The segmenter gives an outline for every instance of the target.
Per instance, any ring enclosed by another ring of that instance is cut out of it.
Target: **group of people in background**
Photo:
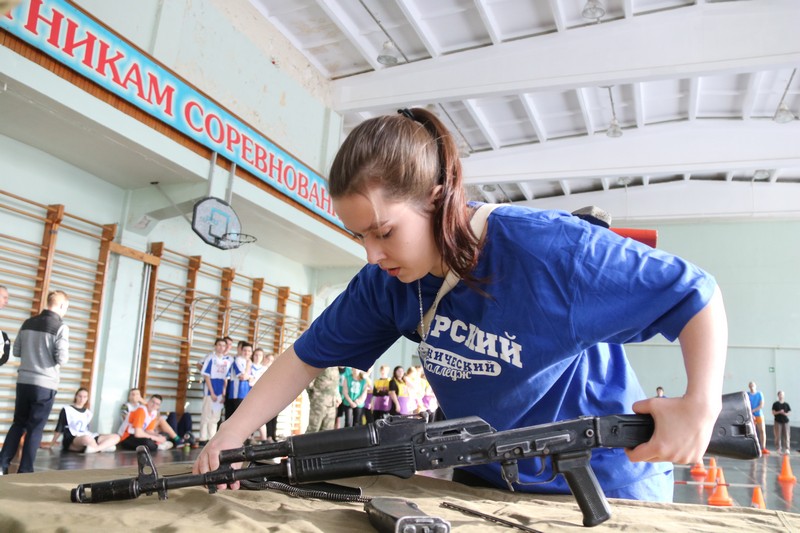
[[[247,341],[239,341],[235,355],[229,355],[234,341],[228,336],[215,339],[214,350],[199,363],[203,384],[203,399],[200,424],[200,444],[202,445],[215,435],[223,413],[227,419],[232,415],[258,380],[274,361],[274,356],[259,348],[254,348],[253,344]],[[264,424],[252,438],[257,441],[272,442],[276,441],[277,417]]]
[[[790,453],[790,443],[791,435],[788,415],[791,409],[790,405],[785,401],[785,392],[780,389],[777,393],[777,399],[772,405],[772,412],[774,419],[773,432],[775,449],[778,453],[786,455]],[[750,381],[748,385],[748,395],[759,441],[762,449],[762,456],[771,454],[767,448],[765,419],[763,415],[764,403],[763,394],[757,390],[756,382]]]
[[[61,440],[61,450],[82,453],[112,452],[118,449],[133,450],[144,445],[151,451],[168,449],[185,444],[195,444],[190,413],[184,413],[179,419],[175,411],[164,417],[160,412],[163,396],[154,393],[145,401],[139,388],[132,388],[121,408],[119,425],[115,433],[101,434],[92,429],[93,416],[88,389],[82,386],[75,392],[71,404],[62,407],[50,442],[42,443],[42,436],[58,390],[61,366],[67,363],[69,356],[69,329],[63,320],[69,306],[69,299],[63,291],[53,291],[47,297],[47,309],[24,322],[13,344],[13,354],[21,359],[18,375],[14,419],[0,452],[0,470],[5,475],[23,440],[19,472],[31,472],[38,448],[55,449]],[[308,432],[365,424],[392,414],[410,414],[436,411],[436,401],[420,367],[396,367],[390,378],[388,366],[383,365],[374,384],[368,372],[342,367],[330,367],[309,385],[310,413]],[[238,342],[235,355],[229,355],[234,340],[227,336],[215,340],[214,349],[198,365],[203,385],[199,445],[203,444],[215,434],[222,416],[230,417],[274,360],[274,356],[246,341]],[[277,416],[258,429],[253,441],[272,442],[276,440]],[[0,365],[7,361],[12,351],[12,343],[7,334],[2,332],[3,344]],[[8,303],[8,289],[0,284],[0,310]]]
[[[408,415],[426,413],[429,419],[433,419],[438,410],[438,404],[421,366],[411,366],[407,370],[397,365],[390,376],[390,367],[382,364],[379,369],[379,377],[373,381],[369,371],[363,371],[349,367],[332,367],[324,370],[306,389],[310,402],[309,421],[306,432],[315,432],[324,430],[368,424],[391,415]]]
[[[54,405],[60,382],[60,368],[69,361],[69,328],[63,319],[69,307],[69,298],[62,290],[48,293],[46,309],[23,323],[13,344],[6,332],[2,332],[2,350],[0,354],[0,365],[5,364],[12,353],[20,359],[16,389],[14,418],[0,451],[0,474],[8,474],[11,462],[22,447],[17,473],[33,472],[33,464],[39,448],[56,449],[59,440],[63,451],[88,453],[112,452],[119,448],[133,450],[142,445],[151,450],[164,450],[184,444],[195,444],[190,413],[184,413],[180,418],[174,411],[167,416],[161,414],[162,395],[152,394],[145,402],[139,389],[133,387],[121,409],[119,426],[115,433],[101,434],[92,429],[94,415],[90,405],[89,390],[82,386],[75,392],[71,403],[60,410],[52,438],[48,443],[42,443],[44,428]],[[240,342],[235,356],[227,356],[233,341],[226,337],[216,340],[215,350],[198,365],[204,384],[204,395],[201,419],[201,442],[213,436],[223,410],[230,417],[255,383],[272,363],[273,356],[245,341]],[[275,440],[276,418],[260,429],[260,441]],[[7,305],[9,297],[8,289],[0,284],[0,310]]]

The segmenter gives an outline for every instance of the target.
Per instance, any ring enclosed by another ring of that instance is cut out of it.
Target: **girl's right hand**
[[[194,463],[192,467],[193,474],[203,474],[210,471],[218,469],[220,465],[219,456],[221,451],[243,447],[243,441],[233,436],[228,436],[221,428],[201,451]],[[229,485],[217,485],[217,490],[222,490],[229,488],[236,491],[240,485],[239,480]],[[231,465],[237,469],[241,467],[241,463]]]

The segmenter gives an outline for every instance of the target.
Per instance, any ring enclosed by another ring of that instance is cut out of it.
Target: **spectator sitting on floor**
[[[83,452],[87,454],[102,452],[112,452],[116,450],[116,445],[120,439],[120,434],[101,434],[91,431],[90,426],[93,414],[88,405],[89,393],[86,388],[80,387],[74,397],[73,404],[62,408],[59,417],[52,440],[48,447],[52,450],[56,445],[59,438],[63,433],[62,450],[66,451]]]
[[[176,445],[181,444],[181,440],[167,422],[158,414],[163,398],[157,394],[153,394],[145,405],[140,407],[129,414],[126,427],[120,442],[120,447],[130,450],[135,450],[139,445],[143,445],[152,451],[158,450],[167,450]],[[167,439],[162,433],[168,435]]]
[[[144,405],[144,402],[142,398],[140,389],[136,387],[130,389],[129,392],[127,402],[122,404],[120,411],[120,425],[117,432],[120,436],[124,433],[127,425],[127,420],[130,413]]]
[[[196,440],[192,432],[193,424],[193,420],[191,415],[188,411],[184,412],[179,418],[178,413],[173,411],[166,417],[166,421],[176,434],[180,436],[183,444],[187,444],[187,443],[193,447],[197,447]]]

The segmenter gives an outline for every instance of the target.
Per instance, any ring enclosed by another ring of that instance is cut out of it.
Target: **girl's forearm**
[[[726,316],[721,294],[717,287],[709,303],[689,321],[680,334],[679,339],[684,358],[687,377],[686,395],[714,404],[721,404],[721,398],[724,367],[726,358],[728,329]]]

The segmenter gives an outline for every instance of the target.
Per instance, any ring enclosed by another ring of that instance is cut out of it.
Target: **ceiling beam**
[[[756,218],[800,219],[800,188],[796,184],[759,182],[755,183],[746,182],[702,181],[693,180],[654,184],[647,187],[630,187],[538,199],[528,202],[514,202],[518,205],[526,205],[542,209],[555,209],[571,211],[587,205],[598,205],[613,216],[614,224],[618,226],[633,222],[681,220],[680,221],[717,219],[728,220],[750,220]]]
[[[623,5],[624,18],[629,19],[633,17],[633,0],[624,0]]]
[[[652,178],[664,175],[677,175],[718,172],[721,166],[731,172],[740,170],[752,172],[762,168],[787,168],[800,170],[800,121],[779,125],[768,120],[740,122],[721,120],[705,120],[693,122],[671,123],[647,126],[647,135],[626,135],[616,140],[599,135],[578,138],[540,145],[506,148],[494,152],[476,153],[463,161],[465,183],[513,182],[573,178],[593,178],[648,175]]]
[[[634,107],[635,119],[637,127],[642,129],[645,125],[645,118],[644,101],[643,88],[642,84],[637,82],[632,84],[634,100]]]
[[[524,182],[520,182],[516,184],[520,190],[525,198],[525,199],[529,201],[534,199],[534,194],[530,187]]]
[[[308,53],[307,48],[303,44],[302,39],[298,39],[296,35],[286,26],[282,23],[279,16],[272,16],[269,9],[260,2],[256,1],[251,1],[251,3],[277,30],[287,38],[294,48],[301,52],[305,58],[323,74],[326,78],[330,78],[332,73],[329,70],[316,56],[316,54]]]
[[[749,120],[752,114],[755,102],[764,74],[762,71],[749,74],[749,77],[746,91],[742,106],[742,118],[745,120]]]
[[[549,138],[542,119],[537,107],[531,94],[522,94],[520,99],[533,128],[540,143],[545,143]]]
[[[492,121],[487,119],[484,113],[473,100],[464,100],[464,105],[494,151],[500,149],[500,144],[498,139],[488,124]]]
[[[594,126],[587,101],[586,88],[577,88],[575,91],[577,99],[587,134],[591,137],[594,133]]]
[[[689,81],[689,91],[687,105],[687,112],[689,120],[692,121],[696,120],[699,106],[699,79],[696,77],[692,77]]]
[[[551,11],[552,12],[555,25],[558,32],[564,32],[566,29],[566,25],[563,13],[559,4],[557,0],[548,0]]]
[[[347,11],[340,4],[340,0],[317,0],[317,4],[333,22],[345,35],[351,43],[359,52],[374,70],[381,70],[387,67],[377,62],[378,49],[363,35],[355,21],[347,17]]]
[[[431,57],[435,58],[441,55],[441,49],[432,37],[430,33],[423,24],[425,17],[423,13],[417,8],[416,4],[408,0],[396,0],[399,7],[403,13],[409,24],[414,30]]]
[[[761,33],[752,31],[753,27],[769,27],[771,35],[794,35],[800,15],[800,3],[793,0],[769,0],[755,0],[750,2],[727,2],[706,4],[691,9],[669,10],[616,23],[592,25],[576,30],[530,39],[522,39],[397,66],[392,68],[343,78],[332,82],[333,107],[340,113],[363,108],[383,108],[405,102],[443,101],[544,91],[561,91],[584,87],[614,85],[679,77],[687,78],[790,67],[800,63],[800,39],[783,38],[765,39]]]
[[[486,4],[486,0],[474,0],[477,10],[491,40],[494,45],[498,44],[502,42],[500,37],[495,18],[492,13],[490,8]]]

